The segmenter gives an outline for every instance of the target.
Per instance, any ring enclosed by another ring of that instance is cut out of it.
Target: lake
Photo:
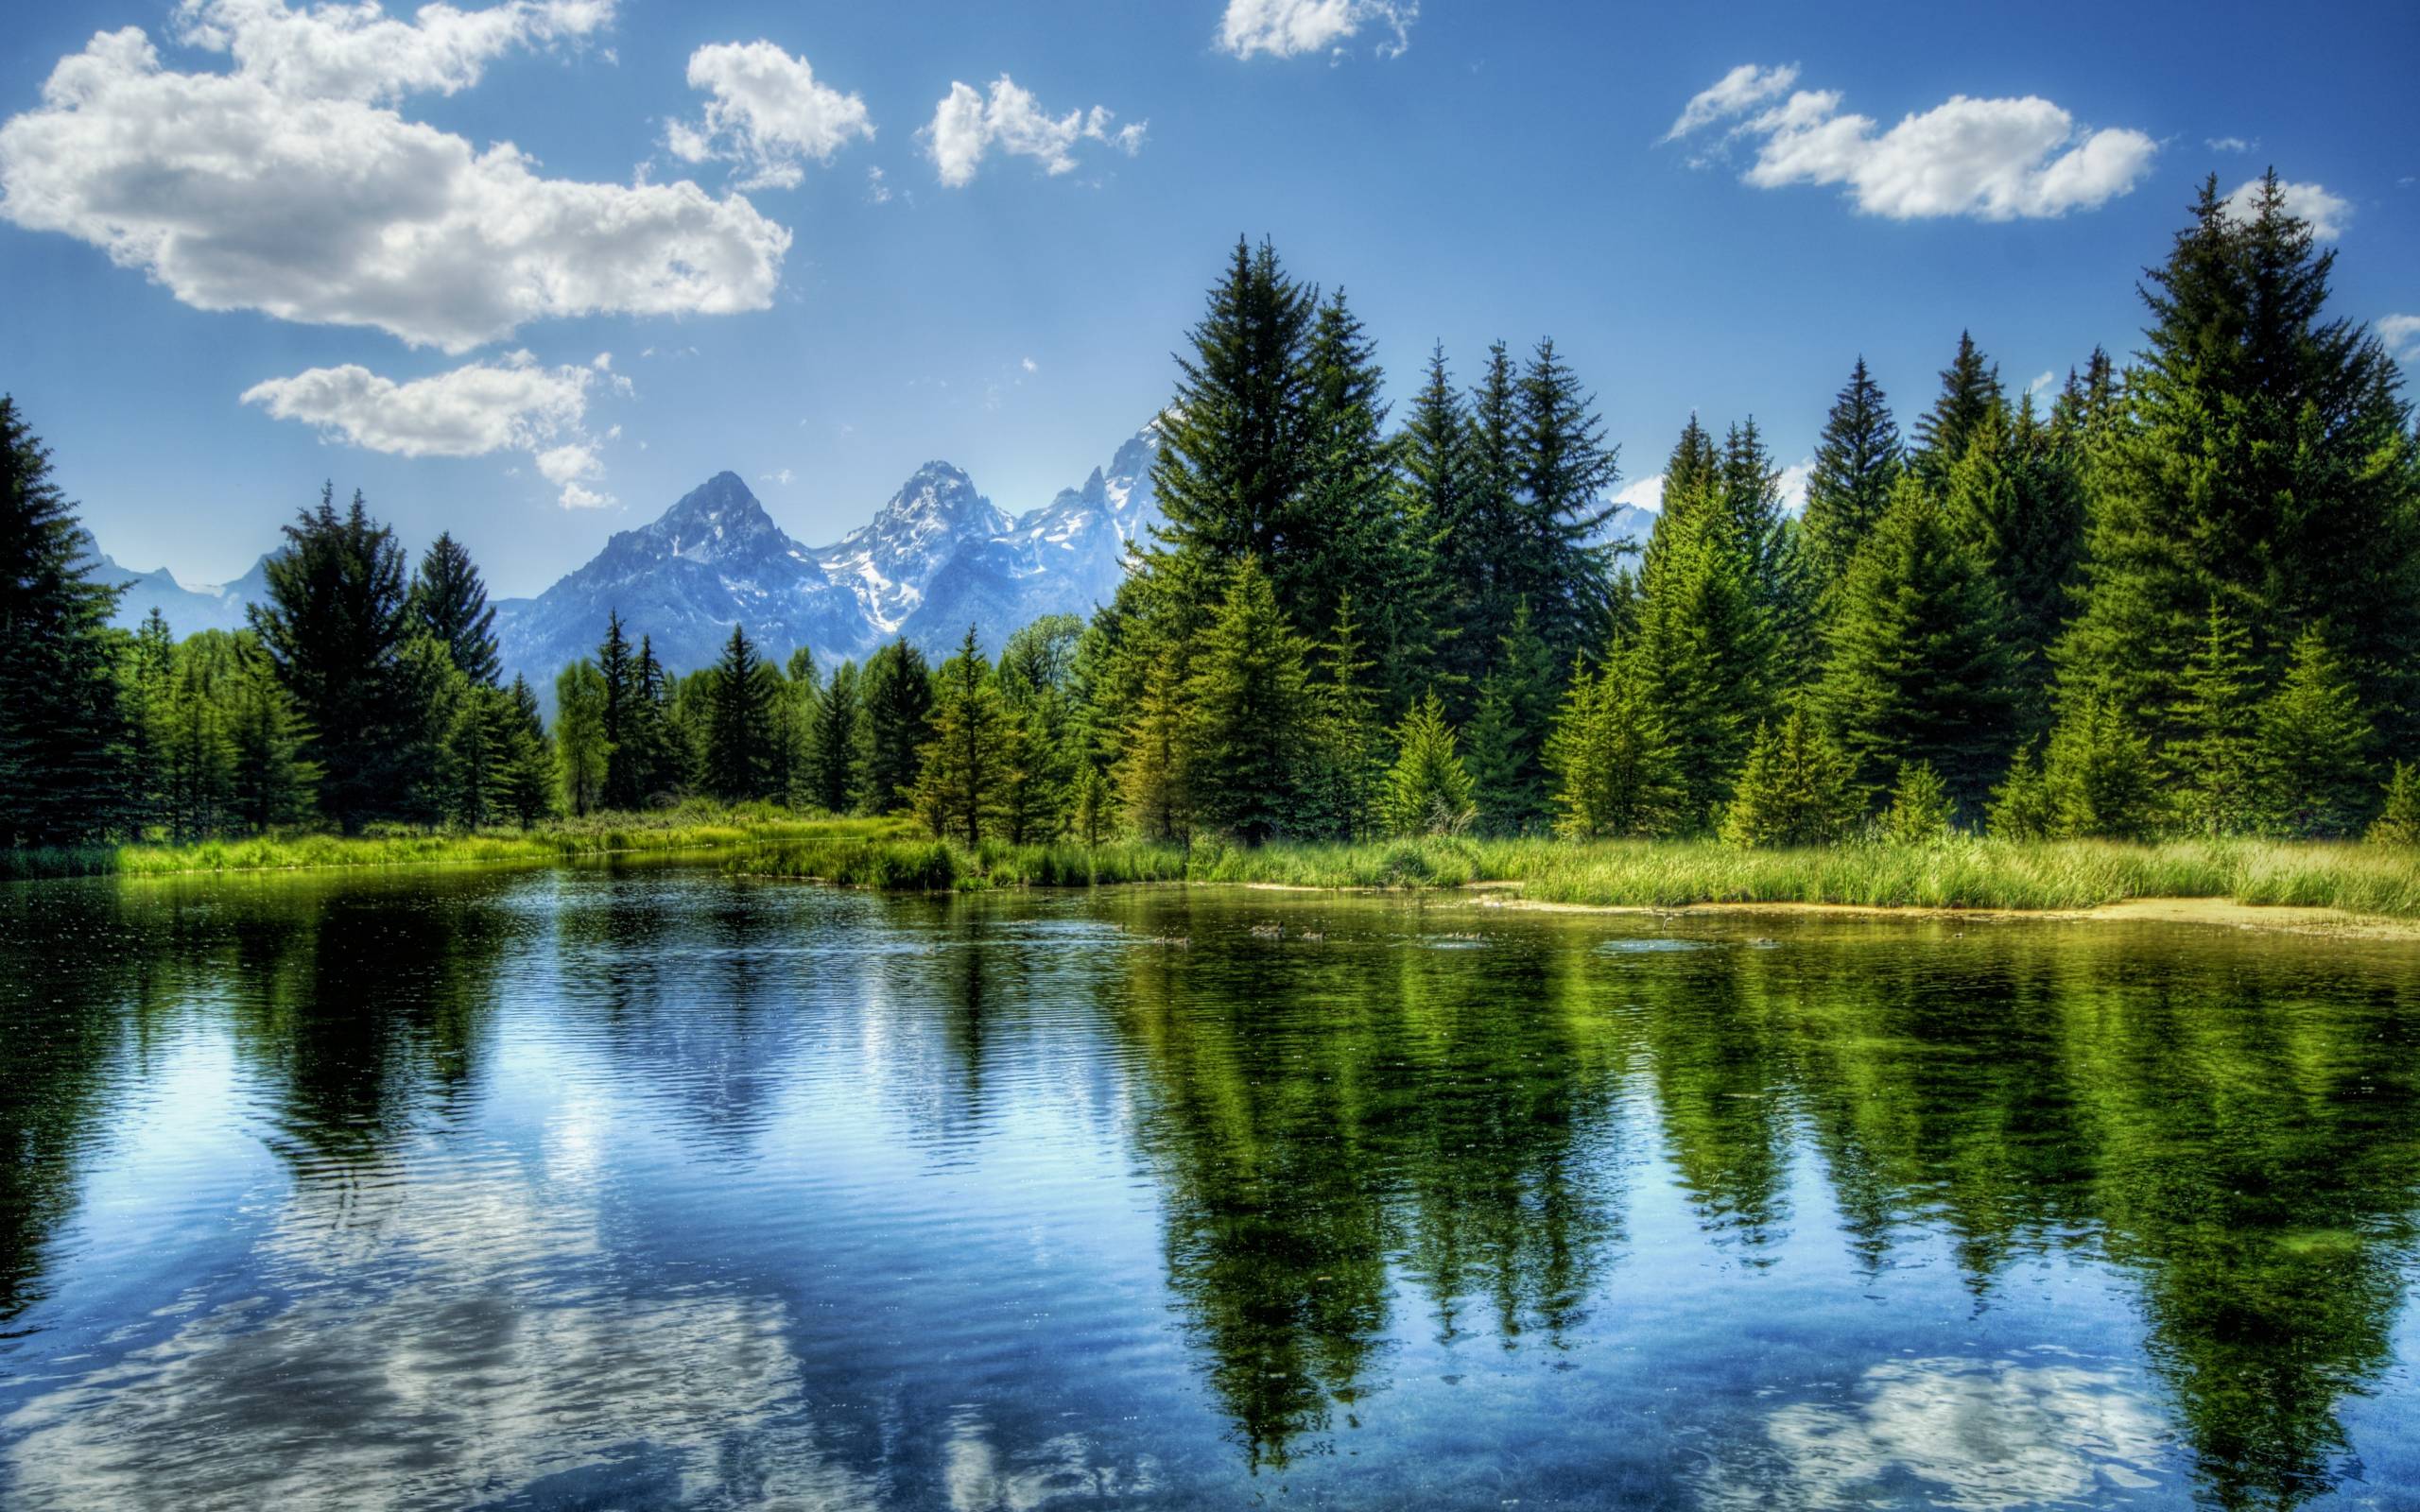
[[[2420,943],[2267,936],[2192,925],[1599,916],[1225,888],[904,899],[647,866],[0,886],[0,1501],[8,1508],[697,1508],[2168,1506],[2419,1506]]]

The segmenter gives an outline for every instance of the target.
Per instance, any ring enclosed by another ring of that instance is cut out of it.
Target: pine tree
[[[1322,670],[1313,681],[1310,746],[1302,818],[1305,832],[1323,838],[1357,839],[1367,833],[1374,823],[1380,766],[1377,700],[1368,682],[1374,663],[1365,656],[1360,626],[1349,596],[1340,601],[1328,642],[1318,650]]]
[[[319,808],[347,834],[372,819],[413,815],[415,777],[425,770],[424,711],[416,708],[402,659],[412,631],[403,552],[389,529],[372,519],[358,491],[344,515],[335,510],[332,486],[323,490],[320,505],[285,528],[285,549],[265,562],[268,597],[249,610],[251,624],[307,730],[305,756],[320,772]]]
[[[925,744],[931,738],[932,676],[921,652],[902,639],[880,648],[870,658],[860,677],[860,696],[865,708],[866,757],[863,803],[868,812],[886,815],[908,805],[922,768]]]
[[[653,753],[644,738],[636,738],[648,715],[640,706],[648,699],[634,654],[616,610],[609,609],[608,626],[593,664],[601,680],[603,697],[600,712],[601,752],[604,765],[599,805],[609,810],[631,811],[643,807],[650,788]]]
[[[2337,657],[2317,630],[2306,630],[2295,642],[2286,675],[2257,713],[2256,764],[2261,820],[2270,832],[2297,838],[2340,837],[2359,833],[2376,802],[2375,778],[2367,758],[2374,730],[2361,706],[2359,691]]]
[[[1144,683],[1116,775],[1116,789],[1132,828],[1143,840],[1190,844],[1194,824],[1191,756],[1182,679],[1173,662],[1153,662]]]
[[[1826,611],[1857,549],[1880,520],[1903,467],[1901,439],[1882,389],[1872,379],[1861,354],[1829,413],[1815,453],[1803,523],[1806,558],[1813,594]]]
[[[1631,658],[1616,652],[1596,677],[1576,661],[1544,755],[1556,781],[1557,832],[1575,838],[1646,838],[1668,833],[1674,826],[1684,799],[1671,746],[1649,702]]]
[[[2082,604],[2057,652],[2063,698],[2107,696],[2163,742],[2173,736],[2180,680],[2211,596],[2220,597],[2254,630],[2265,672],[2274,677],[2300,633],[2323,626],[2388,740],[2408,739],[2420,704],[2420,462],[2394,362],[2364,328],[2326,315],[2333,254],[2315,251],[2308,225],[2290,214],[2273,174],[2238,216],[2206,181],[2192,220],[2141,294],[2154,319],[2123,390],[2127,418],[2092,455]]]
[[[496,825],[516,815],[514,780],[515,730],[521,714],[504,689],[466,679],[461,695],[456,701],[442,751],[446,819],[462,830],[475,831]]]
[[[707,686],[708,713],[703,755],[704,781],[709,792],[725,802],[741,802],[771,797],[782,781],[774,746],[774,704],[779,696],[778,685],[765,675],[771,670],[736,622]]]
[[[1637,614],[1635,666],[1647,706],[1678,755],[1684,829],[1703,825],[1728,798],[1755,728],[1770,718],[1780,698],[1772,625],[1757,596],[1751,556],[1740,541],[1736,520],[1709,498],[1693,493],[1677,508],[1668,501],[1645,576]]]
[[[257,833],[305,819],[311,813],[319,776],[305,757],[303,733],[291,701],[256,638],[247,631],[236,635],[237,665],[227,693],[233,760],[230,806],[235,824]]]
[[[2151,745],[2113,698],[2087,697],[2072,707],[2051,736],[2043,763],[2042,781],[2050,816],[2049,837],[2140,839],[2159,827],[2165,817]]]
[[[1189,353],[1179,357],[1180,384],[1163,420],[1165,440],[1154,461],[1152,477],[1165,524],[1157,532],[1166,552],[1201,558],[1212,570],[1222,570],[1250,554],[1270,564],[1290,588],[1303,584],[1310,568],[1289,550],[1283,532],[1294,514],[1311,464],[1305,441],[1311,378],[1304,356],[1316,311],[1315,296],[1286,275],[1270,243],[1254,248],[1239,239],[1225,277],[1211,293],[1208,312],[1188,335]]]
[[[1947,786],[1928,762],[1902,764],[1879,826],[1884,838],[1900,845],[1922,845],[1939,841],[1952,833],[1955,813]]]
[[[1087,761],[1080,765],[1074,793],[1072,821],[1076,838],[1086,847],[1098,847],[1109,837],[1114,828],[1113,807],[1115,796],[1098,765]]]
[[[2256,827],[2259,809],[2256,772],[2258,669],[2250,652],[2251,633],[2226,614],[2218,599],[2210,599],[2205,628],[2179,679],[2179,701],[2168,721],[2177,733],[2162,755],[2177,792],[2178,820],[2194,833],[2212,836],[2244,833]]]
[[[1463,719],[1475,706],[1479,685],[1519,603],[1525,520],[1521,498],[1523,434],[1519,375],[1504,342],[1492,343],[1480,380],[1471,394],[1465,436],[1467,505],[1448,539],[1442,567],[1461,585],[1464,607],[1455,625],[1452,644],[1458,657],[1442,687],[1450,715]]]
[[[2003,414],[2004,395],[1996,366],[1989,363],[1972,340],[1971,333],[1962,331],[1952,365],[1940,373],[1942,387],[1933,406],[1914,423],[1912,465],[1933,487],[1940,487],[1952,466],[1963,455],[1978,431],[1997,421]]]
[[[224,632],[209,631],[191,638],[175,648],[163,706],[159,710],[162,736],[159,746],[162,816],[173,839],[183,843],[228,832],[233,826],[236,751],[230,726],[230,681],[236,670],[234,639]]]
[[[1391,832],[1399,835],[1457,833],[1467,828],[1475,815],[1473,781],[1458,754],[1456,733],[1445,721],[1443,701],[1431,692],[1405,718],[1395,730],[1396,761],[1389,775],[1382,802],[1383,816]]]
[[[814,712],[808,755],[810,802],[835,815],[851,813],[859,802],[864,776],[863,716],[858,693],[858,673],[855,662],[842,662],[822,685]]]
[[[174,635],[160,610],[154,606],[123,648],[118,659],[117,704],[125,738],[123,764],[126,783],[124,817],[130,833],[140,836],[152,825],[166,822],[166,755],[176,650]]]
[[[610,691],[603,674],[595,662],[585,659],[563,669],[557,679],[554,742],[563,806],[574,816],[583,816],[602,808],[612,748],[605,730]]]
[[[1005,644],[994,674],[1014,731],[1019,759],[1011,766],[1002,798],[1002,833],[1014,844],[1057,840],[1068,826],[1081,756],[1072,695],[1076,647],[1082,632],[1081,622],[1069,615],[1048,615],[1011,634]]]
[[[556,811],[552,751],[547,741],[537,696],[523,676],[517,674],[506,694],[510,713],[506,727],[507,743],[502,778],[502,799],[506,813],[525,830]]]
[[[2020,841],[2038,841],[2055,837],[2060,832],[2060,820],[2042,763],[2031,744],[2016,752],[2004,782],[1996,790],[1988,813],[1988,833],[1995,838]]]
[[[108,621],[120,591],[95,581],[77,513],[51,479],[50,453],[29,430],[9,396],[0,395],[0,847],[72,845],[100,840],[117,826],[126,778],[120,754],[124,736]]]
[[[2420,764],[2397,762],[2387,786],[2382,810],[2364,836],[2372,844],[2420,848]]]
[[[1725,842],[1750,848],[1801,848],[1835,844],[1848,836],[1865,807],[1853,784],[1850,761],[1804,711],[1792,709],[1778,725],[1760,725],[1720,830]]]
[[[1997,414],[1971,433],[1964,455],[1948,468],[1942,490],[1949,526],[1998,589],[2019,728],[2032,733],[2047,727],[2050,714],[2049,655],[2069,609],[2082,544],[2083,493],[2073,447],[2059,443],[2034,421],[2030,395],[2013,421]]]
[[[1594,400],[1547,339],[1540,341],[1518,384],[1517,480],[1519,491],[1515,530],[1505,587],[1514,610],[1526,605],[1552,669],[1596,642],[1605,627],[1611,572],[1616,552],[1597,540],[1615,507],[1606,496],[1619,477],[1618,448],[1608,446]],[[1497,631],[1499,637],[1512,632],[1508,621]]]
[[[1433,350],[1424,384],[1413,398],[1406,425],[1397,442],[1405,528],[1430,558],[1427,610],[1437,681],[1455,690],[1475,688],[1482,676],[1489,646],[1472,631],[1486,619],[1492,597],[1493,560],[1487,557],[1486,524],[1479,513],[1469,407],[1452,384],[1442,345]]]
[[[652,651],[651,635],[642,634],[635,653],[630,659],[626,693],[621,703],[619,742],[622,776],[632,807],[646,806],[692,787],[701,776],[705,727],[711,716],[694,727],[677,724],[673,716],[673,681]]]
[[[938,691],[932,712],[932,736],[925,747],[924,764],[912,796],[914,808],[935,835],[978,847],[986,833],[999,834],[1006,816],[1007,800],[1024,754],[1019,723],[1001,692],[998,679],[981,651],[975,627],[970,626],[958,654],[942,663],[934,680]]]
[[[1550,822],[1552,786],[1545,757],[1545,744],[1561,690],[1551,651],[1532,627],[1526,604],[1519,604],[1481,688],[1477,711],[1468,728],[1468,767],[1474,780],[1478,824],[1493,833],[1515,834],[1543,830]]]
[[[1190,730],[1189,782],[1196,816],[1205,826],[1253,845],[1294,830],[1301,816],[1297,794],[1308,755],[1311,708],[1304,640],[1289,628],[1270,579],[1249,555],[1236,567],[1198,650],[1186,692]]]
[[[1779,473],[1753,417],[1728,430],[1716,480],[1720,508],[1730,517],[1739,548],[1745,552],[1754,597],[1767,627],[1772,676],[1778,688],[1792,689],[1812,671],[1817,652],[1815,609],[1807,573],[1796,539],[1784,512]]]
[[[421,629],[446,646],[456,666],[473,682],[493,686],[499,682],[498,646],[493,631],[494,610],[489,604],[485,586],[466,549],[443,532],[424,552],[411,591],[412,610]]]
[[[1855,783],[1868,795],[1884,788],[1905,764],[1926,763],[1941,776],[1961,814],[1978,814],[2017,741],[2004,605],[1982,567],[1950,529],[1943,508],[1918,480],[1907,477],[1895,488],[1891,505],[1857,554],[1836,596],[1825,668],[1814,704],[1851,759]]]

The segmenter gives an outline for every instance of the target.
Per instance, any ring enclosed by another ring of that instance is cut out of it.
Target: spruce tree
[[[1432,641],[1430,606],[1438,586],[1428,539],[1410,524],[1395,471],[1395,445],[1382,434],[1389,410],[1381,396],[1385,378],[1362,326],[1340,288],[1321,305],[1305,348],[1305,478],[1282,533],[1291,561],[1302,564],[1289,579],[1272,572],[1272,581],[1292,623],[1309,631],[1330,627],[1347,598],[1361,606],[1362,632],[1391,678],[1406,679],[1427,659]],[[1396,705],[1409,696],[1408,688],[1390,688],[1387,702]]]
[[[1989,363],[1975,344],[1969,332],[1962,331],[1957,352],[1950,366],[1940,372],[1941,390],[1932,407],[1914,423],[1911,464],[1933,487],[1939,487],[1980,429],[1998,422],[2004,415],[2004,395],[1996,366]]]
[[[1439,681],[1455,689],[1475,688],[1484,674],[1488,645],[1474,631],[1486,619],[1493,593],[1493,560],[1488,557],[1487,524],[1479,512],[1470,412],[1462,396],[1453,386],[1441,345],[1433,350],[1424,383],[1411,401],[1408,421],[1397,441],[1405,529],[1425,544],[1430,562],[1432,666]]]
[[[1011,767],[1002,797],[1002,833],[1012,844],[1055,841],[1068,826],[1081,756],[1072,693],[1075,653],[1083,627],[1071,615],[1051,615],[1011,633],[1004,645],[994,675],[1014,730],[1019,758]]]
[[[495,611],[489,604],[485,586],[467,550],[444,532],[424,553],[412,589],[412,610],[421,630],[445,644],[456,666],[475,683],[495,686],[499,681],[498,647],[493,629]]]
[[[1618,448],[1607,445],[1594,398],[1557,353],[1551,339],[1543,339],[1522,372],[1518,387],[1517,524],[1504,588],[1516,610],[1525,605],[1553,669],[1596,642],[1604,630],[1615,549],[1599,541],[1599,535],[1615,507],[1606,495],[1619,478]],[[1511,634],[1509,620],[1497,632]]]
[[[2089,696],[2071,706],[2051,736],[2044,759],[2041,779],[2050,816],[2048,833],[2052,838],[2143,838],[2163,825],[2166,816],[2151,744],[2113,697]]]
[[[1675,511],[1670,503],[1657,527],[1658,555],[1649,565],[1637,611],[1636,669],[1647,706],[1677,752],[1684,828],[1703,827],[1728,798],[1756,726],[1770,718],[1780,698],[1772,628],[1754,584],[1753,558],[1740,540],[1736,520],[1712,501],[1700,498]]]
[[[2211,598],[2204,629],[2180,677],[2178,701],[2168,721],[2176,733],[2164,753],[2164,765],[2176,789],[2177,819],[2190,832],[2210,835],[2238,834],[2256,827],[2259,815],[2256,763],[2259,672],[2250,653],[2251,635]]]
[[[1879,826],[1884,838],[1900,845],[1925,845],[1942,840],[1952,833],[1956,811],[1946,785],[1927,761],[1901,765]]]
[[[251,622],[307,730],[305,756],[320,772],[319,808],[347,834],[372,819],[414,816],[416,778],[426,769],[425,711],[412,706],[417,690],[402,661],[413,630],[403,552],[389,529],[372,519],[358,491],[342,515],[334,507],[332,484],[318,504],[285,528],[285,549],[267,560],[268,599],[250,608]]]
[[[703,754],[703,775],[707,792],[725,802],[740,802],[767,797],[774,790],[778,776],[774,763],[772,691],[760,674],[766,663],[736,622],[707,683],[708,705]]]
[[[1818,650],[1813,595],[1796,537],[1784,512],[1779,473],[1753,417],[1728,430],[1716,479],[1720,509],[1730,517],[1739,547],[1745,554],[1754,595],[1766,624],[1774,682],[1785,690],[1795,687],[1811,672]]]
[[[2014,421],[1998,415],[1971,432],[1965,453],[1948,468],[1941,487],[1951,529],[1983,567],[2000,594],[2020,727],[2031,734],[2048,727],[2050,715],[2050,652],[2069,610],[2082,543],[2083,496],[2074,446],[2060,442],[2035,422],[2029,395]]]
[[[823,683],[816,703],[809,744],[807,793],[812,803],[835,815],[851,813],[858,804],[864,781],[863,723],[857,666],[853,662],[841,662]]]
[[[986,834],[1000,835],[1010,816],[1008,803],[1024,755],[1019,720],[1002,695],[998,679],[981,651],[975,627],[970,626],[959,651],[937,669],[930,740],[925,745],[923,766],[912,796],[915,811],[936,835],[978,847]]]
[[[1130,825],[1142,840],[1190,844],[1193,832],[1192,764],[1183,682],[1175,663],[1164,661],[1153,663],[1145,680],[1116,772],[1116,790]]]
[[[1941,776],[1961,814],[1978,815],[2017,742],[2006,614],[1999,593],[1968,548],[1953,535],[1942,506],[1911,476],[1895,487],[1891,505],[1856,555],[1836,596],[1825,669],[1814,697],[1824,721],[1850,755],[1857,786],[1869,795],[1886,788],[1903,765],[1924,762]]]
[[[2387,785],[2382,809],[2364,835],[2370,843],[2410,848],[2420,847],[2420,764],[2397,762]]]
[[[1988,813],[1988,833],[1996,839],[2031,842],[2053,838],[2061,832],[2060,817],[2050,793],[2043,763],[2031,744],[2018,750],[2002,783],[1996,789]]]
[[[1649,701],[1632,658],[1616,652],[1596,677],[1589,676],[1583,664],[1575,662],[1545,754],[1548,768],[1556,779],[1557,833],[1575,838],[1643,838],[1668,833],[1676,822],[1684,799],[1672,747]]]
[[[1364,836],[1374,823],[1380,767],[1377,699],[1368,681],[1374,664],[1364,653],[1361,627],[1349,595],[1340,602],[1328,640],[1318,650],[1322,668],[1313,679],[1310,749],[1302,819],[1305,832],[1323,838],[1351,840]]]
[[[930,672],[923,655],[911,644],[900,639],[879,649],[869,659],[860,676],[860,695],[865,710],[866,738],[863,803],[869,813],[889,814],[906,806],[922,770],[925,745],[930,739],[933,695]]]
[[[1478,823],[1491,833],[1516,834],[1544,830],[1551,819],[1551,782],[1545,757],[1546,741],[1561,692],[1553,654],[1535,629],[1525,603],[1517,606],[1481,690],[1476,712],[1468,728],[1467,765],[1473,778]]]
[[[1180,383],[1163,420],[1165,440],[1153,463],[1153,482],[1165,523],[1156,532],[1167,553],[1199,558],[1219,570],[1251,554],[1276,567],[1290,588],[1305,581],[1309,564],[1297,561],[1282,533],[1293,517],[1311,465],[1305,442],[1310,376],[1304,355],[1316,312],[1315,296],[1287,276],[1267,241],[1255,249],[1239,238],[1226,275],[1211,292],[1208,312],[1188,335],[1188,353],[1179,356]]]
[[[1903,467],[1901,439],[1882,389],[1873,381],[1861,354],[1828,415],[1815,453],[1803,522],[1806,558],[1813,595],[1825,613],[1857,549],[1879,521]]]
[[[2362,709],[2358,689],[2333,651],[2317,630],[2307,630],[2296,640],[2284,679],[2258,711],[2256,761],[2261,820],[2269,832],[2295,838],[2336,838],[2357,833],[2372,814],[2376,800],[2375,778],[2367,757],[2374,728]]]
[[[585,816],[603,807],[611,747],[604,731],[610,690],[596,663],[584,659],[563,669],[557,679],[554,743],[562,804],[574,816]]]
[[[172,838],[182,843],[228,833],[233,827],[236,750],[230,725],[232,681],[238,670],[234,638],[222,631],[208,631],[190,638],[174,649],[163,714],[160,760],[162,816]]]
[[[256,638],[244,631],[236,636],[237,666],[228,685],[229,736],[233,749],[230,806],[236,824],[255,833],[305,819],[312,810],[318,777],[306,759],[302,730],[290,699]]]
[[[120,591],[96,582],[75,511],[51,479],[50,453],[31,433],[9,396],[0,395],[0,847],[77,845],[103,839],[117,826],[125,779],[112,639],[108,623]]]
[[[118,658],[117,703],[125,737],[123,766],[125,780],[124,818],[130,833],[140,837],[152,825],[166,822],[166,754],[176,658],[176,640],[164,615],[155,605],[125,644]]]
[[[2109,696],[2162,742],[2173,736],[2182,677],[2210,598],[2226,601],[2255,635],[2254,653],[2274,677],[2299,634],[2323,624],[2369,711],[2390,741],[2409,738],[2420,706],[2420,464],[2394,362],[2366,329],[2326,313],[2334,254],[2319,252],[2273,175],[2238,215],[2206,180],[2191,223],[2141,293],[2153,321],[2123,388],[2126,418],[2093,453],[2081,607],[2057,653],[2063,697]]]
[[[1835,844],[1848,837],[1865,807],[1853,783],[1850,760],[1803,710],[1793,709],[1776,725],[1760,725],[1720,829],[1725,842],[1749,848],[1804,848]]]
[[[601,754],[604,765],[599,805],[609,810],[627,811],[641,808],[651,788],[653,754],[643,735],[648,715],[641,704],[650,701],[641,678],[634,650],[628,640],[616,610],[609,610],[608,626],[593,664],[601,680],[603,697],[600,712]]]
[[[525,830],[555,812],[552,757],[536,694],[518,673],[506,694],[511,714],[508,723],[503,799],[510,816]]]
[[[1475,815],[1473,782],[1458,752],[1456,733],[1445,719],[1442,700],[1432,692],[1409,712],[1394,731],[1398,756],[1389,774],[1381,802],[1383,816],[1391,832],[1401,836],[1459,833],[1468,826]]]
[[[1196,816],[1207,827],[1254,845],[1294,829],[1301,816],[1297,789],[1305,769],[1312,711],[1305,661],[1307,645],[1287,624],[1272,583],[1253,556],[1239,562],[1198,649],[1186,693],[1190,728],[1189,782]]]

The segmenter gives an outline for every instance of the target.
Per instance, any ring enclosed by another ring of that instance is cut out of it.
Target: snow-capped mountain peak
[[[1007,517],[977,490],[969,475],[952,464],[933,460],[917,469],[868,524],[815,554],[824,572],[856,594],[872,623],[886,634],[897,630],[923,602],[925,584],[964,544],[999,535],[1011,527]]]

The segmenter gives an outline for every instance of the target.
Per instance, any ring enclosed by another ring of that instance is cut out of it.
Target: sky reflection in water
[[[12,1507],[989,1507],[1231,1505],[1255,1495],[1342,1506],[2411,1505],[2420,1493],[2420,1415],[2407,1294],[2420,1169],[2420,948],[2160,927],[1646,921],[1236,892],[901,901],[644,867],[625,870],[18,887],[1,897],[0,1503]]]

